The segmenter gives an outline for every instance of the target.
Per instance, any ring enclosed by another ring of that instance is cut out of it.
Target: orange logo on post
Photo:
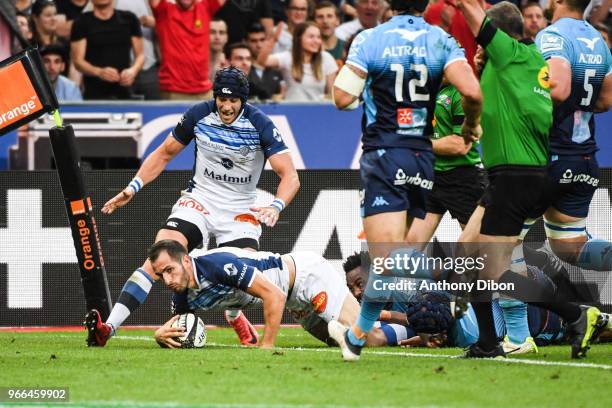
[[[325,311],[327,304],[328,297],[326,292],[324,291],[317,294],[317,295],[312,298],[311,302],[313,306],[314,310],[317,314],[323,313]]]
[[[0,70],[0,87],[2,90],[2,98],[0,98],[0,129],[8,126],[36,113],[44,108],[30,80],[22,62],[19,61]]]
[[[85,206],[83,200],[70,201],[71,211],[73,215],[84,214],[85,212]]]
[[[240,222],[247,222],[252,224],[256,226],[259,226],[260,224],[254,216],[254,215],[247,213],[243,213],[245,214],[240,214],[236,216],[235,216],[234,220]]]

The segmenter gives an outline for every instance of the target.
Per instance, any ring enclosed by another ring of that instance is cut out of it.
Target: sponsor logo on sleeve
[[[548,34],[543,34],[540,41],[540,46],[541,52],[558,51],[562,50],[564,45],[564,41],[562,37],[556,35]]]
[[[328,297],[327,293],[324,290],[316,295],[312,298],[311,303],[313,306],[313,310],[318,314],[322,314],[325,310],[327,305]]]

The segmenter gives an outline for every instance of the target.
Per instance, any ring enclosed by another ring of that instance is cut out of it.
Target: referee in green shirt
[[[482,214],[482,218],[478,240],[481,251],[480,256],[485,256],[485,267],[480,273],[480,278],[506,284],[510,290],[500,291],[511,297],[549,309],[568,321],[568,331],[573,356],[584,356],[596,329],[595,322],[589,321],[586,310],[568,302],[549,288],[536,281],[509,270],[512,252],[518,241],[524,221],[541,215],[546,208],[546,197],[548,150],[548,135],[552,122],[552,105],[547,64],[531,40],[520,40],[523,35],[523,21],[519,8],[506,1],[497,4],[485,12],[478,0],[460,0],[458,5],[477,41],[485,51],[486,62],[480,79],[484,100],[481,122],[483,136],[481,140],[483,160],[490,181],[475,215]],[[475,298],[474,306],[479,328],[479,341],[466,352],[466,357],[496,357],[505,356],[496,336],[490,300],[491,292],[480,291]],[[478,221],[478,217],[472,217],[469,224]]]
[[[433,123],[434,131],[432,142],[432,148],[435,155],[435,181],[432,191],[427,199],[426,208],[427,213],[424,219],[414,219],[409,232],[407,242],[426,243],[430,241],[444,215],[448,211],[453,219],[457,220],[463,229],[477,206],[479,200],[482,196],[486,185],[486,175],[483,169],[480,154],[477,148],[479,142],[466,142],[461,135],[461,128],[465,118],[462,103],[462,96],[455,87],[445,81],[436,98]]]

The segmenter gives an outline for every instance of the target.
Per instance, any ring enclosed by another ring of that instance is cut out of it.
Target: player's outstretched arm
[[[478,140],[482,132],[480,125],[480,117],[482,109],[482,102],[483,98],[479,83],[470,66],[465,60],[457,60],[446,67],[445,71],[445,75],[447,79],[458,91],[463,97],[462,102],[465,118],[462,130],[462,135],[466,141],[466,143]]]
[[[338,109],[349,110],[357,108],[360,96],[364,89],[367,73],[353,65],[347,63],[342,67],[335,79],[332,94],[332,96],[334,103]]]
[[[605,112],[609,110],[612,106],[612,74],[608,74],[604,79],[602,87],[594,108],[595,112]]]
[[[283,315],[286,298],[285,294],[275,285],[260,273],[256,273],[253,281],[250,287],[246,290],[249,294],[262,299],[263,303],[264,321],[264,335],[260,347],[265,348],[270,348],[274,347],[275,342]]]
[[[257,219],[272,228],[279,219],[280,213],[293,199],[300,187],[300,183],[298,175],[289,152],[273,154],[269,159],[270,164],[274,172],[279,176],[280,180],[275,199],[271,205],[267,207],[254,207],[250,210],[257,213]]]
[[[140,189],[158,177],[168,164],[186,146],[179,142],[170,134],[161,145],[150,154],[145,160],[141,166],[132,182],[123,190],[103,205],[101,212],[105,214],[110,214],[118,208],[122,207],[128,203]]]
[[[483,6],[479,0],[457,0],[457,5],[463,14],[472,34],[476,37],[479,33],[484,20],[486,16]]]

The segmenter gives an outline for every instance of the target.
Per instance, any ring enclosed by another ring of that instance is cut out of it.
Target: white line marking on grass
[[[589,363],[537,360],[505,358],[507,359],[484,359],[482,360],[500,363],[551,366],[582,368],[591,368],[608,370],[612,370],[612,365]],[[402,352],[397,352],[370,350],[365,349],[363,354],[369,354],[387,356],[395,356],[425,358],[450,359],[458,359],[459,355],[453,355],[426,353]],[[314,352],[333,353],[340,354],[338,349],[332,348],[328,349],[316,348],[286,347],[277,347],[276,350],[291,351]],[[153,338],[145,336],[116,336],[117,339],[128,340],[138,340],[153,341]],[[230,348],[247,348],[249,347],[238,345],[232,345],[212,343],[207,343],[208,346]]]
[[[178,402],[143,402],[127,400],[98,400],[79,403],[62,403],[61,406],[68,406],[72,408],[89,408],[94,407],[98,408],[107,407],[151,408],[399,408],[399,406],[378,405],[374,406],[368,405],[335,405],[325,404],[321,405],[315,404],[252,404],[248,403],[242,404],[237,403],[233,404],[182,403]],[[426,406],[410,406],[413,408],[441,408],[438,406],[428,405]],[[35,402],[32,406],[41,406]],[[12,403],[7,406],[12,406]]]

